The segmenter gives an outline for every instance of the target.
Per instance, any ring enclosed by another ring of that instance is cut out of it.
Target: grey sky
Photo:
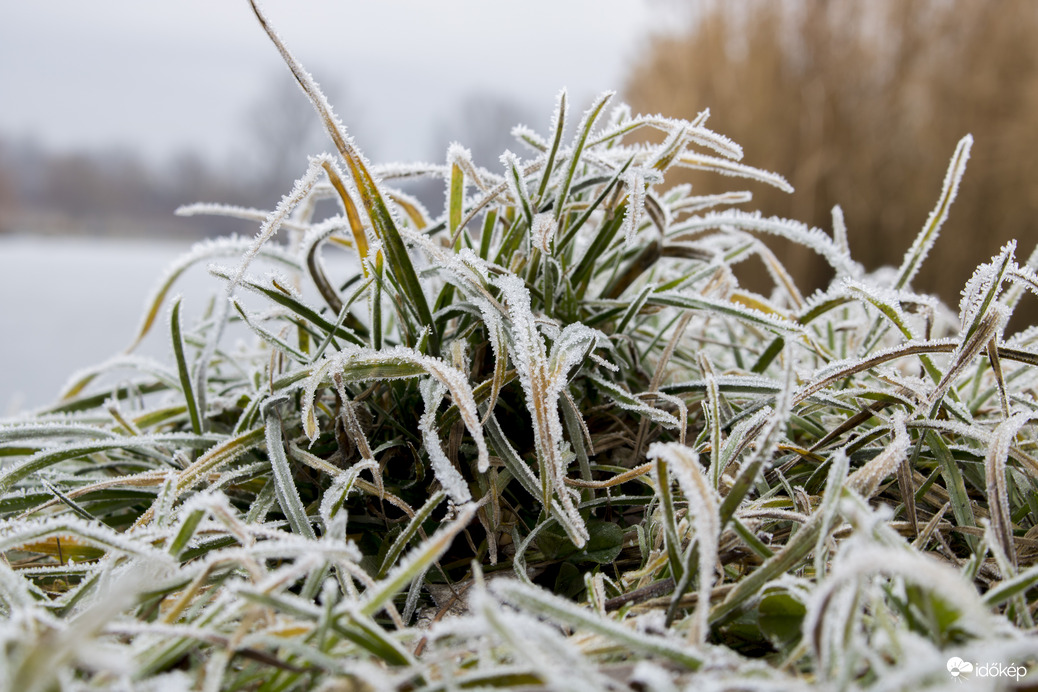
[[[45,0],[38,2],[0,0],[0,137],[28,137],[53,148],[121,147],[160,160],[183,148],[203,152],[220,162],[242,145],[242,116],[284,68],[244,0]],[[462,95],[484,89],[517,99],[546,121],[529,124],[545,130],[557,89],[565,85],[581,107],[599,90],[621,88],[625,64],[635,55],[652,26],[658,26],[667,8],[649,0],[525,0],[518,2],[467,0],[267,0],[262,6],[296,55],[322,84],[340,88],[359,104],[337,104],[344,116],[356,106],[362,115],[355,134],[383,159],[425,158],[428,138],[437,119],[448,116]]]

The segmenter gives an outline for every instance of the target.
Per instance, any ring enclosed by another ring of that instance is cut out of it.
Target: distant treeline
[[[198,237],[255,232],[254,224],[233,219],[205,217],[176,218],[174,211],[181,205],[197,202],[216,202],[271,210],[305,170],[308,156],[330,148],[318,119],[296,85],[287,76],[272,80],[272,88],[243,113],[238,153],[221,162],[191,150],[163,163],[145,160],[132,150],[53,151],[29,142],[6,139],[0,133],[0,232],[71,234]],[[523,106],[497,93],[472,93],[459,101],[452,116],[434,123],[425,152],[415,152],[415,159],[442,161],[450,142],[457,139],[472,149],[477,163],[497,168],[497,156],[505,149],[519,147],[509,132],[517,123],[533,124]],[[404,185],[433,211],[443,206],[443,182],[436,179]],[[351,127],[363,119],[364,113],[342,112],[343,118]],[[339,88],[328,93],[333,102],[352,105]],[[361,142],[367,154],[378,156],[373,142]]]
[[[148,160],[132,149],[83,149],[79,151],[51,150],[34,143],[0,137],[0,232],[112,235],[153,237],[168,234],[197,238],[234,232],[250,234],[256,229],[242,221],[224,218],[174,216],[177,207],[195,202],[212,202],[271,209],[306,167],[306,156],[322,149],[322,133],[310,107],[288,75],[271,79],[271,89],[242,113],[238,140],[232,143],[237,153],[223,153],[230,160],[219,160],[211,152],[189,149],[163,162]]]
[[[915,283],[918,290],[938,291],[952,306],[977,263],[989,259],[1009,238],[1019,240],[1018,256],[1028,257],[1038,241],[1038,56],[1038,4],[1030,0],[979,2],[972,0],[876,0],[845,2],[818,0],[727,0],[701,3],[686,32],[655,39],[629,76],[625,95],[636,111],[688,117],[710,107],[709,125],[744,145],[746,162],[784,174],[797,189],[793,196],[752,185],[753,207],[832,230],[831,208],[839,203],[845,212],[852,254],[871,270],[885,264],[897,265],[937,199],[947,163],[957,140],[969,131],[976,141],[961,190],[941,237]],[[772,243],[789,263],[816,285],[827,283],[832,274],[810,253]],[[718,183],[706,175],[691,178],[698,189],[709,193]]]
[[[165,166],[150,165],[135,155],[124,151],[52,152],[32,144],[0,141],[0,232],[152,236],[166,234],[196,237],[226,233],[235,228],[224,219],[181,218],[174,216],[174,210],[184,203],[199,200],[228,202],[247,205],[259,204],[262,200],[249,188],[240,188],[201,158],[186,154]]]

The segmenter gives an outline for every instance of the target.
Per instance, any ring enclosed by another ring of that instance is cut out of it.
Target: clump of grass
[[[499,172],[478,168],[461,145],[450,145],[443,166],[373,166],[360,154],[321,93],[256,11],[328,130],[337,154],[317,156],[273,212],[189,206],[261,221],[257,238],[200,245],[159,284],[136,341],[156,329],[172,285],[189,264],[231,256],[237,264],[209,268],[222,285],[211,311],[192,324],[183,323],[178,299],[167,310],[173,360],[165,365],[126,355],[76,378],[56,405],[0,427],[0,552],[6,676],[16,690],[144,688],[226,690],[539,688],[664,690],[687,684],[791,689],[800,686],[911,688],[947,685],[947,659],[1028,664],[1034,657],[1035,531],[1035,330],[1005,335],[1008,316],[1038,278],[1011,245],[979,269],[964,290],[959,315],[911,289],[912,279],[937,237],[964,171],[972,140],[960,141],[933,213],[897,271],[868,277],[850,257],[838,209],[832,233],[737,210],[747,193],[696,196],[688,186],[664,187],[666,173],[685,166],[787,186],[781,177],[740,163],[741,149],[704,123],[635,115],[603,94],[566,138],[569,103],[563,93],[545,134],[516,127],[526,158],[505,152]],[[827,259],[836,276],[827,290],[805,298],[763,241],[771,233],[799,242]],[[445,208],[434,215],[392,185],[418,174],[444,179]],[[754,255],[763,259],[775,287],[769,296],[744,290],[731,267]],[[353,254],[349,276],[333,277],[321,254],[335,245]],[[220,344],[230,323],[252,330],[254,344],[230,353]],[[341,214],[315,221],[315,201],[337,199]],[[106,388],[96,376],[126,366],[136,373]],[[261,261],[279,265],[284,274],[256,275]],[[644,144],[645,130],[662,132],[662,144]]]

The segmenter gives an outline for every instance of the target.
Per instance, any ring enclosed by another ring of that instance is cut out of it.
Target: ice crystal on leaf
[[[898,279],[894,287],[899,288],[908,287],[936,240],[941,227],[946,220],[964,174],[973,142],[972,135],[967,135],[959,141],[948,168],[939,199],[913,244],[906,254],[898,273]]]
[[[471,495],[460,473],[454,468],[449,459],[443,452],[434,425],[438,406],[445,392],[445,387],[434,380],[426,379],[421,382],[421,390],[426,409],[419,423],[426,451],[429,455],[433,471],[451,498],[457,503],[463,503],[471,500]]]
[[[701,646],[707,638],[710,594],[714,581],[714,565],[717,559],[718,541],[721,528],[718,513],[718,502],[715,490],[711,488],[701,467],[697,453],[683,445],[670,443],[653,445],[648,451],[647,458],[652,459],[665,458],[669,461],[687,501],[694,526],[699,558],[698,571],[699,590],[697,604],[693,614],[694,625],[689,636]]]
[[[488,467],[488,453],[477,414],[477,409],[471,388],[464,374],[437,358],[430,357],[404,347],[397,347],[380,351],[359,347],[348,347],[324,358],[313,367],[304,389],[302,414],[305,433],[313,441],[318,433],[314,405],[316,391],[328,374],[334,372],[340,376],[344,382],[363,382],[402,378],[411,378],[427,374],[438,380],[451,395],[468,430],[472,434],[478,450],[478,464],[481,471]]]
[[[565,374],[582,356],[581,348],[587,350],[594,342],[594,332],[583,325],[569,325],[567,334],[560,335],[555,344],[563,344],[554,351],[550,361],[531,309],[531,298],[524,284],[514,276],[505,275],[498,278],[495,283],[501,291],[508,313],[512,360],[518,374],[533,425],[542,485],[542,500],[546,506],[550,506],[551,494],[555,494],[565,513],[560,519],[574,543],[580,548],[588,538],[587,531],[564,481],[567,473],[565,451],[568,446],[564,439],[558,407]]]
[[[552,214],[540,213],[534,216],[531,232],[531,239],[534,246],[545,253],[550,253],[552,244],[557,228],[557,224]]]
[[[990,261],[977,267],[963,290],[959,308],[960,323],[963,331],[967,336],[974,329],[992,301],[1000,293],[1005,275],[1015,271],[1017,267],[1013,260],[1016,244],[1012,242],[1002,248],[999,254]]]
[[[894,433],[892,442],[876,456],[867,462],[848,477],[846,482],[848,487],[866,498],[872,497],[876,492],[881,481],[893,473],[899,464],[904,461],[908,451],[910,440],[905,427],[904,415],[899,412],[891,422],[891,427]]]

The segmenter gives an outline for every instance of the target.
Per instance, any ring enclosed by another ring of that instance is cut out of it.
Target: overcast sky
[[[583,107],[597,91],[621,88],[627,63],[638,53],[651,29],[667,24],[668,3],[650,0],[525,0],[521,2],[481,0],[266,0],[262,6],[291,49],[320,82],[355,102],[336,104],[349,125],[349,112],[360,114],[353,133],[382,159],[425,159],[430,134],[463,95],[484,89],[513,98],[543,116],[531,126],[545,130],[558,89],[567,85],[573,100]],[[48,147],[87,149],[118,146],[158,161],[186,148],[201,152],[218,162],[241,146],[244,115],[286,70],[244,0],[48,0],[42,1],[0,0],[0,137],[28,137]]]

